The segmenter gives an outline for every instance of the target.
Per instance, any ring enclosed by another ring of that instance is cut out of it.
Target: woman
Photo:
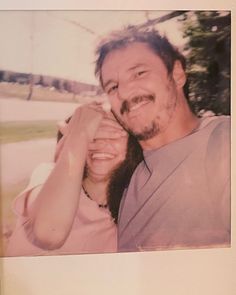
[[[133,171],[142,158],[142,152],[137,142],[122,129],[111,114],[104,113],[99,106],[91,105],[81,107],[76,110],[57,146],[55,163],[42,165],[32,176],[31,182],[26,190],[16,199],[14,207],[20,216],[15,230],[9,242],[7,256],[66,254],[116,252],[116,226],[119,204],[123,191],[128,184]]]

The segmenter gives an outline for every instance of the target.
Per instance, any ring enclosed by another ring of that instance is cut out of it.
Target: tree
[[[188,63],[187,70],[189,81],[189,98],[190,104],[195,112],[198,113],[203,110],[210,110],[217,114],[230,114],[230,36],[231,30],[230,25],[231,23],[230,12],[214,11],[195,11],[185,13],[181,20],[183,23],[184,37],[188,39],[185,48],[188,53],[187,58]]]

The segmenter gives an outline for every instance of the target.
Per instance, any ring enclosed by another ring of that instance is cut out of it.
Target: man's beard
[[[119,123],[126,131],[132,135],[139,141],[145,141],[152,138],[158,134],[159,132],[159,127],[158,123],[154,120],[149,124],[151,125],[144,127],[143,131],[137,132],[128,127],[126,123],[115,113],[112,111],[113,114]],[[154,94],[150,94],[152,95],[142,95],[133,97],[130,101],[124,100],[124,101],[121,106],[120,111],[120,112],[122,116],[125,112],[129,113],[131,108],[136,104],[137,104],[143,101],[147,101],[154,102],[156,98]]]
[[[157,135],[159,132],[159,125],[153,120],[148,127],[146,126],[142,131],[138,132],[137,132],[131,129],[126,125],[124,121],[122,121],[113,111],[113,113],[115,117],[119,123],[128,133],[132,135],[139,141],[145,141],[150,139]]]
[[[159,132],[159,125],[153,120],[150,125],[149,127],[145,127],[143,131],[142,129],[142,132],[134,132],[130,130],[130,133],[134,136],[135,136],[138,141],[145,141],[150,139],[157,135]]]

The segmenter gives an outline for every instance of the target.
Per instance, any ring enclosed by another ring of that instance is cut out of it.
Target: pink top
[[[109,210],[105,208],[99,208],[97,203],[89,199],[81,189],[81,194],[77,213],[74,220],[70,234],[62,247],[55,250],[44,250],[32,244],[27,238],[23,225],[27,219],[24,215],[24,209],[26,205],[27,195],[33,188],[44,183],[54,166],[54,163],[43,163],[36,168],[31,177],[30,182],[26,189],[16,198],[13,204],[13,208],[18,217],[17,223],[14,231],[9,241],[7,249],[7,256],[20,256],[43,255],[70,254],[93,253],[98,253],[117,252],[117,231],[116,226],[112,219]]]

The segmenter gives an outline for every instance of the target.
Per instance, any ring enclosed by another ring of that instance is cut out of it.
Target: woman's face
[[[100,180],[104,181],[109,179],[113,171],[125,160],[127,149],[128,138],[128,134],[116,139],[97,139],[89,146],[87,158],[87,177],[92,177],[93,179]]]

